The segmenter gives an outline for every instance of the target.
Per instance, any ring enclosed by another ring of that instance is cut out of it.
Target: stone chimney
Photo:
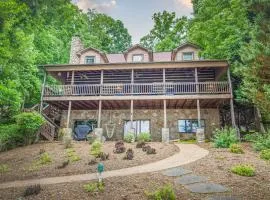
[[[70,59],[69,64],[79,64],[80,62],[79,58],[76,53],[81,50],[84,49],[83,45],[79,36],[73,36],[72,38],[70,52]]]

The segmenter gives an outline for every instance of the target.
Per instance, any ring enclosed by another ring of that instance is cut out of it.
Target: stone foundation
[[[181,137],[188,138],[192,136],[196,137],[196,134],[183,134],[178,133],[178,120],[183,119],[197,119],[197,109],[167,109],[167,126],[169,129],[170,139],[178,139]],[[113,138],[115,140],[123,138],[124,132],[124,123],[126,120],[130,120],[130,110],[102,110],[101,121],[101,128],[103,128],[103,135],[107,138],[106,128],[106,124],[110,122],[110,119],[115,125],[115,130]],[[155,110],[146,110],[134,110],[134,115],[133,120],[150,120],[150,133],[154,141],[160,141],[162,140],[163,116],[163,109]],[[205,119],[205,137],[210,138],[213,130],[218,127],[220,122],[219,117],[219,113],[218,109],[201,109],[201,119]],[[70,127],[74,128],[74,122],[77,120],[97,120],[98,116],[98,111],[94,110],[72,110],[70,120]],[[67,115],[67,111],[63,111],[61,118],[61,127],[66,127]]]

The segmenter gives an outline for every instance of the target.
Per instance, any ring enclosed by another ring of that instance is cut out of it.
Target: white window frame
[[[182,60],[186,61],[193,60],[194,60],[194,52],[183,52],[182,55]],[[190,59],[184,59],[184,58],[186,54],[191,54],[192,56],[192,58]]]
[[[133,54],[132,57],[132,61],[135,62],[143,62],[144,60],[144,54]],[[140,57],[141,59],[142,60],[137,60],[137,61],[133,58],[136,57]]]
[[[96,56],[85,56],[85,64],[90,64],[96,63]],[[93,59],[93,62],[89,63],[87,62],[87,58],[88,59],[91,58]]]

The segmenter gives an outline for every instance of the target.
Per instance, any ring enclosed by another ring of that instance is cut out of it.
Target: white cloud
[[[116,6],[117,3],[116,0],[74,0],[73,2],[81,9],[86,12],[89,9],[94,9],[98,11],[98,12],[107,13]]]
[[[174,0],[174,2],[178,5],[184,6],[188,8],[192,8],[192,4],[191,0]]]

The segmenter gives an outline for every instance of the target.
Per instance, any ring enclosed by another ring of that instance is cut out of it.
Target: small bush
[[[144,133],[140,133],[137,138],[137,141],[148,142],[152,141],[151,140],[151,135],[149,133],[145,132]]]
[[[126,148],[125,149],[124,142],[122,141],[117,141],[115,144],[115,148],[116,148],[113,152],[118,154],[121,153],[125,152]]]
[[[146,152],[150,149],[151,149],[150,145],[146,145],[142,147],[142,149],[145,153]]]
[[[33,195],[36,195],[40,193],[41,189],[41,188],[40,184],[36,185],[35,185],[27,187],[25,191],[24,192],[23,196],[25,197]]]
[[[244,152],[241,145],[237,144],[231,144],[230,147],[230,152],[238,154],[243,154]]]
[[[41,154],[39,160],[38,159],[38,164],[43,165],[44,165],[48,164],[52,162],[52,160],[50,156],[46,151],[45,153]]]
[[[66,161],[65,161],[60,165],[56,168],[58,169],[62,169],[66,167],[66,165],[67,167],[70,161],[68,160]]]
[[[256,151],[260,151],[268,149],[270,149],[270,133],[265,133],[267,134],[258,134],[254,135],[251,139],[252,144],[253,142],[253,147]]]
[[[94,193],[95,192],[103,192],[104,190],[104,184],[103,182],[99,182],[97,183],[93,183],[85,184],[83,187],[86,192]]]
[[[148,154],[156,154],[156,149],[154,148],[148,148],[146,152]]]
[[[136,148],[143,148],[144,145],[145,147],[146,143],[143,141],[139,141],[138,143],[137,141]]]
[[[239,164],[241,165],[237,165],[231,168],[231,171],[236,174],[242,176],[246,176],[250,177],[255,175],[255,170],[252,166],[243,164]]]
[[[268,150],[262,150],[260,153],[260,158],[266,160],[270,160],[270,149],[266,149]]]
[[[75,162],[80,160],[82,159],[78,156],[73,148],[68,148],[67,150],[66,148],[67,155],[69,159],[71,162]]]
[[[24,140],[23,135],[20,131],[20,127],[16,124],[11,124],[7,125],[0,125],[0,151],[4,151],[15,148],[15,147],[24,145]]]
[[[214,144],[214,146],[217,148],[229,148],[231,144],[234,144],[238,142],[237,137],[236,130],[234,128],[228,127],[227,127],[220,129],[216,129],[214,135],[214,140],[213,138]]]
[[[0,174],[3,173],[5,173],[9,171],[10,170],[8,165],[4,164],[0,164]]]
[[[90,154],[96,157],[96,158],[99,157],[99,156],[101,152],[102,146],[101,142],[100,142],[97,140],[95,140],[91,146]]]
[[[109,160],[109,153],[107,154],[103,152],[101,152],[99,156],[100,160],[105,161],[105,160]]]
[[[129,148],[126,153],[126,156],[123,158],[127,160],[132,160],[134,156],[134,151],[130,148]]]
[[[133,133],[127,133],[124,137],[124,141],[128,143],[133,143],[135,141],[135,137]]]
[[[164,185],[166,186],[162,187],[155,191],[150,193],[149,192],[145,192],[146,195],[149,200],[175,200],[176,198],[175,192],[174,191],[171,185]]]

